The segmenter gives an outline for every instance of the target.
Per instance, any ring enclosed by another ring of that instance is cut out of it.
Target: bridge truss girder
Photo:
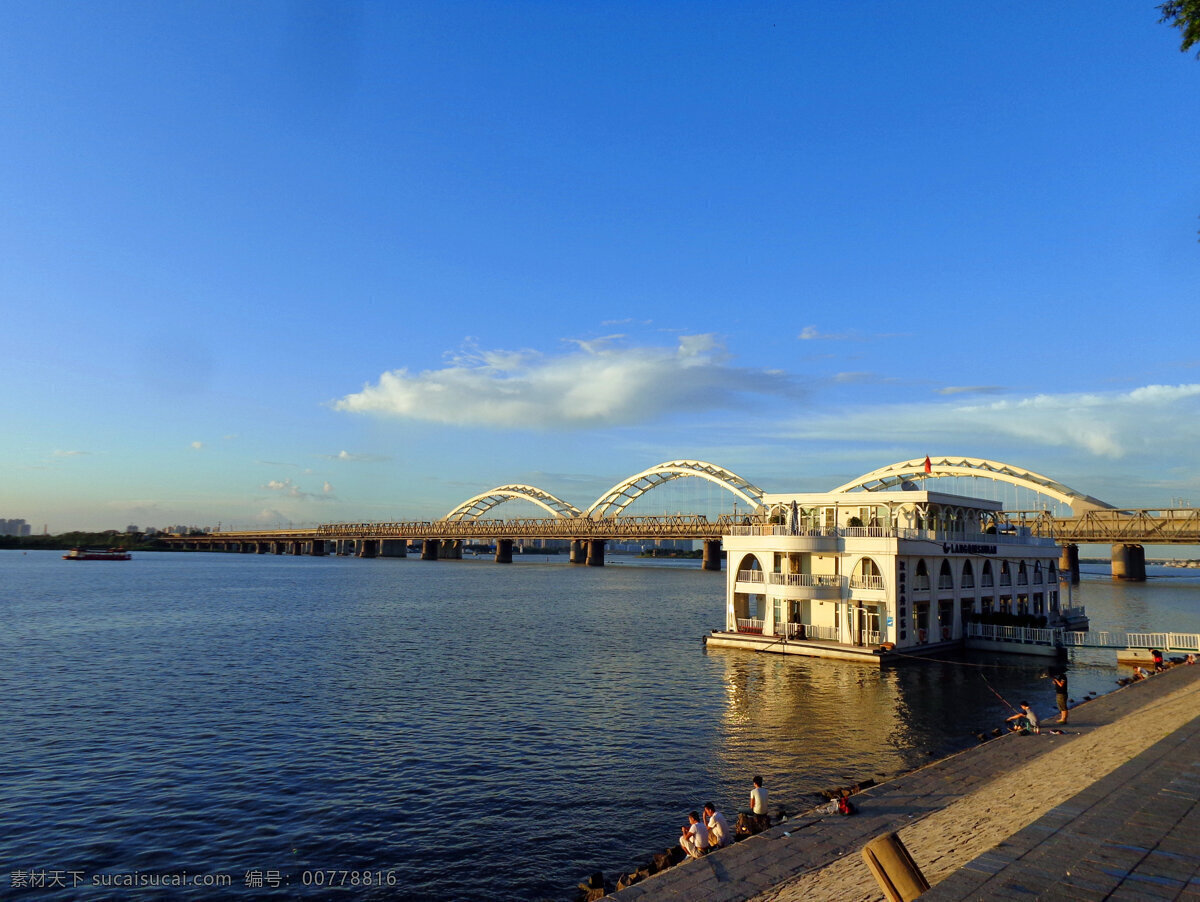
[[[1022,468],[992,460],[960,457],[930,457],[930,472],[925,472],[925,458],[903,461],[875,470],[832,490],[836,492],[848,492],[854,489],[862,489],[867,492],[895,488],[910,480],[954,476],[991,479],[1030,489],[1069,506],[1076,515],[1093,510],[1114,510],[1112,505],[1074,490],[1044,475]]]
[[[1200,509],[1133,509],[1129,510],[1091,510],[1070,518],[1056,517],[1045,512],[1012,512],[1010,516],[1018,517],[1021,523],[1030,527],[1033,534],[1055,539],[1061,544],[1132,544],[1191,545],[1200,544]]]

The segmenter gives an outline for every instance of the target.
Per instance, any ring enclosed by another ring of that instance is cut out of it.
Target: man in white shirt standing
[[[732,840],[727,822],[723,814],[716,810],[714,804],[710,802],[705,805],[703,809],[707,824],[708,836],[710,848],[720,848],[729,844]]]

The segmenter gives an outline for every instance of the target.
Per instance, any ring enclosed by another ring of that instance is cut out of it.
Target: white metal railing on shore
[[[1200,652],[1200,633],[1157,632],[1129,633],[1102,631],[1076,631],[1058,630],[1059,643],[1066,647],[1159,648],[1164,651]]]
[[[1056,634],[1061,631],[1048,628],[1036,628],[976,623],[968,623],[966,636],[970,638],[1025,644],[1046,645],[1052,646],[1056,644]]]
[[[736,624],[738,633],[748,633],[761,634],[763,630],[764,621],[760,619],[737,619]]]
[[[1034,628],[968,623],[966,637],[1024,644],[1051,645],[1069,648],[1156,648],[1165,651],[1200,653],[1200,634],[1192,633],[1159,632],[1143,633],[1116,633],[1105,631],[1073,631],[1056,628]]]
[[[878,645],[882,640],[880,631],[864,631],[864,640],[867,645]]]
[[[739,570],[737,573],[737,582],[764,583],[764,572],[761,570]]]
[[[807,587],[817,587],[840,588],[844,578],[836,575],[822,575],[791,573],[771,573],[768,581],[772,585]]]

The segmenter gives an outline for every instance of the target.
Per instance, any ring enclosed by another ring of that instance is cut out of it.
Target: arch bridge
[[[720,538],[734,525],[767,520],[771,514],[761,489],[728,469],[701,460],[668,460],[621,480],[583,509],[535,486],[508,483],[466,499],[438,520],[327,524],[308,530],[274,530],[164,537],[164,541],[173,547],[300,554],[350,553],[371,557],[406,555],[409,541],[421,541],[423,558],[460,557],[464,541],[495,541],[497,561],[511,561],[513,542],[540,539],[570,540],[572,563],[602,564],[606,540],[703,539],[705,568],[720,569]],[[1044,511],[1005,512],[1040,536],[1051,537],[1070,548],[1077,543],[1113,543],[1114,559],[1142,549],[1138,543],[1200,544],[1200,509],[1150,509],[1122,510],[1034,471],[992,460],[964,457],[930,457],[903,461],[869,472],[831,491],[848,494],[914,487],[916,482],[943,477],[985,478],[1029,489],[1072,507],[1070,517],[1055,517]],[[699,514],[637,516],[626,513],[631,504],[660,485],[683,478],[700,478],[732,494],[749,509],[735,524],[730,514],[711,519]],[[534,518],[489,519],[485,515],[512,500],[531,502],[549,516]]]

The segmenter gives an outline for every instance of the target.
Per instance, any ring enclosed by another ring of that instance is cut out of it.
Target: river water
[[[231,882],[217,894],[245,898],[328,898],[332,882],[346,899],[568,899],[586,874],[631,869],[675,841],[688,811],[710,800],[731,814],[744,805],[753,774],[763,775],[774,807],[805,808],[817,789],[895,774],[975,743],[974,733],[997,726],[1021,699],[1051,715],[1054,696],[1041,661],[1013,656],[971,658],[986,667],[924,662],[889,669],[705,648],[699,638],[722,621],[723,574],[701,572],[696,561],[647,563],[617,557],[604,568],[569,567],[563,557],[520,559],[520,563],[146,553],[127,563],[65,563],[57,553],[6,551],[0,553],[0,692],[7,722],[0,734],[0,897],[26,880],[61,881],[68,887],[29,893],[39,899],[209,898],[212,887],[155,888],[153,881]],[[1099,628],[1200,630],[1200,571],[1151,569],[1146,585],[1114,585],[1093,566],[1076,591]],[[1119,673],[1110,652],[1089,652],[1071,663],[1072,696],[1111,690]]]

